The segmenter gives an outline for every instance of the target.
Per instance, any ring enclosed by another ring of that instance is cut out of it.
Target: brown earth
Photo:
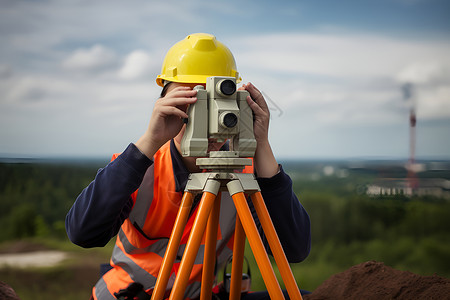
[[[450,279],[440,277],[436,275],[430,276],[421,276],[410,272],[397,270],[387,266],[380,262],[370,261],[353,266],[345,271],[332,276],[321,284],[312,294],[303,296],[304,300],[349,299],[403,299],[407,300],[412,299],[450,299]]]
[[[19,300],[19,298],[13,288],[11,287],[7,284],[1,281],[0,282],[0,299],[11,300]]]

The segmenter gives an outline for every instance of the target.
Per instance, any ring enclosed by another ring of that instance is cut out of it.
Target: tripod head
[[[251,109],[248,104],[246,99],[249,94],[247,91],[241,91],[236,89],[236,79],[233,77],[215,77],[208,77],[206,83],[206,89],[200,85],[193,88],[197,91],[197,100],[195,104],[190,105],[187,112],[186,129],[181,142],[181,150],[183,156],[196,157],[208,157],[208,140],[212,139],[222,142],[230,139],[230,157],[253,157],[256,149],[256,142],[253,131],[253,114]]]

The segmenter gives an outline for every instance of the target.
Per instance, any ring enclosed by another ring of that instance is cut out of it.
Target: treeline
[[[323,273],[333,270],[343,269],[367,260],[375,260],[382,261],[391,266],[422,274],[434,274],[450,277],[450,204],[448,200],[429,197],[386,196],[370,197],[364,193],[365,184],[373,180],[378,174],[351,172],[344,177],[334,176],[313,177],[314,169],[302,174],[299,166],[290,167],[285,167],[293,179],[295,192],[311,217],[313,246],[309,257],[300,269],[309,264],[317,272],[320,265],[325,269]],[[107,162],[101,162],[94,164],[67,164],[19,163],[12,164],[0,163],[0,234],[0,242],[27,237],[50,237],[65,238],[64,218],[77,196],[92,180],[99,168],[104,166]],[[299,276],[308,275],[302,280],[307,281],[313,273],[306,274],[302,271]],[[319,282],[325,278],[317,278]],[[315,282],[309,286],[316,286]]]
[[[365,241],[373,239],[394,239],[401,236],[406,236],[418,239],[433,237],[444,239],[450,239],[450,202],[434,198],[408,198],[404,196],[388,196],[370,197],[363,195],[355,195],[344,198],[318,193],[304,193],[302,201],[314,221],[312,231],[316,242],[321,243],[331,241],[342,243],[349,243],[355,241]]]
[[[41,236],[65,237],[64,217],[79,193],[94,178],[97,170],[102,166],[102,162],[85,164],[81,163],[0,163],[0,229],[0,242],[13,239]]]
[[[377,260],[399,269],[407,270],[424,275],[430,275],[436,273],[442,276],[450,277],[450,201],[433,197],[409,197],[401,195],[391,196],[369,196],[364,193],[364,183],[369,177],[362,178],[357,174],[351,174],[346,178],[322,178],[322,180],[296,180],[294,184],[298,197],[310,215],[312,227],[313,248],[308,259],[317,263],[332,264],[338,268],[345,268],[369,260]]]

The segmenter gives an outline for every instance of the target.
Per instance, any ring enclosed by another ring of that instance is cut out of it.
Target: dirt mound
[[[303,296],[305,300],[346,299],[440,299],[450,299],[450,280],[436,275],[430,276],[421,276],[410,272],[397,270],[387,266],[380,262],[370,261],[352,267],[345,271],[332,276],[320,285],[312,294]]]
[[[15,300],[19,300],[19,298],[15,292],[12,287],[5,283],[1,281],[0,282],[0,299]]]

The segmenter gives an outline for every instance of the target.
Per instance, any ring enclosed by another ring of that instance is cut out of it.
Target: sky
[[[0,157],[110,157],[112,153],[122,152],[129,143],[137,141],[147,128],[154,103],[161,91],[154,81],[160,72],[165,53],[171,46],[191,33],[202,32],[213,34],[233,52],[243,82],[251,82],[263,92],[271,110],[270,141],[276,156],[283,159],[312,159],[409,158],[409,113],[412,108],[417,113],[416,158],[450,159],[450,1],[442,0],[243,1],[187,1],[101,0],[43,1],[0,0]],[[408,97],[404,92],[406,86],[410,87]]]

